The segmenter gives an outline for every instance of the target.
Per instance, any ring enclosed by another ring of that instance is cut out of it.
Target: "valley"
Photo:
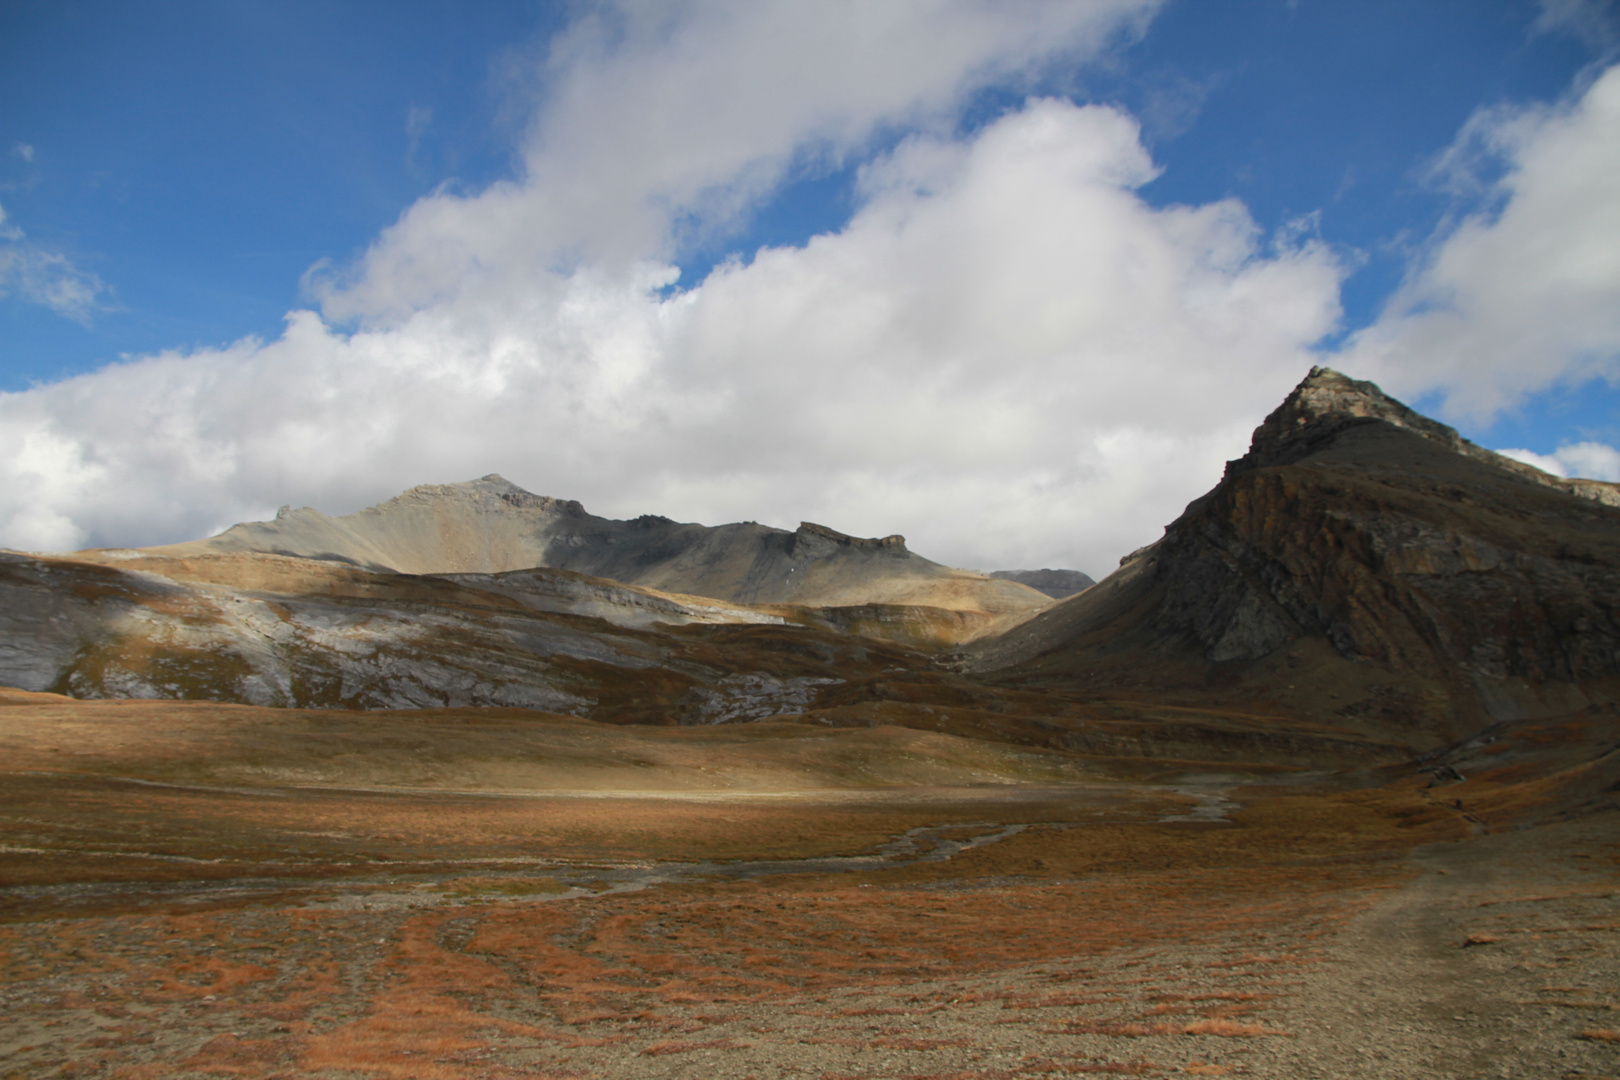
[[[1311,1077],[1620,1076],[1620,488],[1549,477],[1475,447],[1372,387],[1317,368],[1268,420],[1216,488],[1098,583],[1069,570],[974,572],[932,564],[895,537],[859,539],[829,529],[607,520],[498,478],[420,488],[346,518],[299,509],[186,545],[0,557],[0,1077],[779,1077],[987,1080],[1085,1075]]]

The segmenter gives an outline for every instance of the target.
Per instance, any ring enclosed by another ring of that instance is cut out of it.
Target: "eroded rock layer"
[[[88,698],[168,698],[298,707],[395,708],[506,706],[623,722],[718,723],[805,711],[826,688],[886,665],[926,660],[860,639],[825,632],[767,612],[658,593],[562,571],[538,569],[494,575],[418,576],[378,573],[339,564],[267,555],[82,557],[46,558],[0,552],[0,685]]]
[[[997,639],[972,647],[969,665],[1015,679],[1112,687],[1154,678],[1202,694],[1262,694],[1361,719],[1453,737],[1500,718],[1564,710],[1614,696],[1620,664],[1620,487],[1556,478],[1468,443],[1451,429],[1419,415],[1367,384],[1319,367],[1257,429],[1248,455],[1229,464],[1223,480],[1172,524],[1158,543],[1133,555],[1107,580]]]

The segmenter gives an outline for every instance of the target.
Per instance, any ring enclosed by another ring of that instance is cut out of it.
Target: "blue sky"
[[[1449,240],[1540,204],[1512,178],[1554,175],[1558,148],[1603,141],[1600,110],[1579,111],[1613,59],[1614,4],[1261,0],[1033,4],[1015,18],[1004,5],[896,4],[889,22],[841,5],[451,3],[10,3],[0,7],[0,454],[8,454],[14,504],[0,507],[0,544],[40,547],[175,540],[290,501],[342,513],[408,485],[494,472],[608,512],[795,520],[816,516],[848,531],[909,531],[923,553],[965,564],[1066,563],[1094,572],[1169,519],[1313,360],[1375,378],[1489,446],[1522,450],[1560,471],[1620,469],[1619,358],[1603,308],[1620,284],[1599,266],[1573,343],[1544,328],[1558,293],[1507,329],[1425,322],[1436,305],[1500,309]],[[1129,266],[1171,266],[1112,300],[1120,324],[1061,310],[1065,288],[1116,282]],[[1588,224],[1527,220],[1479,241],[1491,253],[1540,228],[1602,229],[1614,213],[1591,182]],[[997,295],[1001,258],[1054,294],[1037,309]],[[1036,416],[1020,400],[1058,381],[1075,402]],[[1045,223],[1071,222],[1073,263]],[[951,296],[952,337],[926,322]],[[791,430],[797,454],[756,449]],[[1475,362],[1475,341],[1519,343]],[[1002,219],[1001,189],[1029,211]],[[1106,158],[1093,176],[1074,148]],[[1213,377],[1251,390],[1200,390]],[[1030,337],[1030,318],[1064,328]],[[999,340],[996,318],[1022,322]]]
[[[0,204],[35,244],[71,254],[75,264],[107,285],[103,307],[76,321],[14,294],[3,300],[5,390],[92,369],[125,354],[275,335],[284,314],[300,302],[300,278],[317,259],[351,257],[414,200],[445,181],[479,187],[512,170],[510,121],[503,122],[498,68],[504,51],[540,36],[553,21],[542,4],[217,2],[10,2],[1,9],[0,124],[8,151]],[[32,147],[32,161],[20,158],[17,146]]]

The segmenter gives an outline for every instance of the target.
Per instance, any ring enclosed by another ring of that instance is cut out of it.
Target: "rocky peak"
[[[1362,423],[1380,421],[1409,430],[1458,453],[1476,452],[1494,459],[1499,456],[1466,442],[1454,429],[1421,415],[1385,393],[1373,382],[1356,380],[1327,367],[1316,366],[1254,432],[1247,455],[1228,464],[1227,475],[1255,468],[1289,464],[1316,450],[1345,428]]]
[[[1574,702],[1611,700],[1620,671],[1620,516],[1587,502],[1620,504],[1620,485],[1554,477],[1471,444],[1445,425],[1420,416],[1373,385],[1316,367],[1255,432],[1248,455],[1230,464],[1222,483],[1192,503],[1157,544],[1126,557],[1120,571],[1090,591],[1055,606],[977,652],[989,669],[1021,672],[1101,694],[1120,688],[1179,685],[1190,695],[1250,695],[1332,711],[1335,721],[1447,739],[1505,717],[1560,712]]]
[[[587,515],[580,501],[535,494],[513,483],[496,472],[472,480],[438,485],[421,485],[411,488],[402,496],[433,500],[442,499],[484,499],[492,496],[514,509],[530,509],[576,517]]]
[[[521,489],[501,492],[498,497],[508,505],[521,509],[537,509],[577,517],[587,515],[583,505],[578,500],[566,500],[534,494]]]
[[[1063,599],[1081,592],[1095,584],[1095,580],[1085,573],[1076,570],[1043,568],[1036,570],[999,570],[988,573],[991,578],[1015,581],[1028,586],[1054,599]]]
[[[1388,395],[1370,381],[1356,380],[1325,366],[1316,366],[1253,433],[1250,449],[1243,458],[1227,463],[1226,477],[1254,469],[1291,464],[1326,446],[1337,434],[1355,425],[1381,422],[1407,430],[1446,449],[1510,473],[1520,478],[1612,506],[1620,505],[1620,487],[1599,481],[1561,478],[1479,446],[1461,437],[1455,429],[1424,416]]]
[[[906,554],[905,539],[903,535],[895,534],[880,538],[860,538],[811,522],[802,522],[795,534],[795,548],[816,547],[828,542],[836,546],[863,549],[881,549]]]

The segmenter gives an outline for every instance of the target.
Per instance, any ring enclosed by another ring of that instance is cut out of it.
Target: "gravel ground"
[[[1506,1077],[1525,1078],[1620,1076],[1620,874],[1616,874],[1616,814],[1596,818],[1419,849],[1410,860],[1417,872],[1407,884],[1353,922],[1330,943],[1332,964],[1309,974],[1287,1013],[1299,1037],[1282,1044],[1262,1076],[1432,1078]]]
[[[875,885],[844,876],[671,887],[556,901],[505,890],[502,879],[417,890],[412,904],[348,903],[328,894],[234,907],[14,923],[0,929],[0,1077],[649,1078],[890,1078],[976,1080],[1105,1074],[1345,1079],[1620,1076],[1620,869],[1615,858],[1620,814],[1576,822],[1420,848],[1401,864],[1308,887],[1278,885],[1244,893],[1240,875],[1221,881],[1146,875],[1104,882],[992,880]]]

